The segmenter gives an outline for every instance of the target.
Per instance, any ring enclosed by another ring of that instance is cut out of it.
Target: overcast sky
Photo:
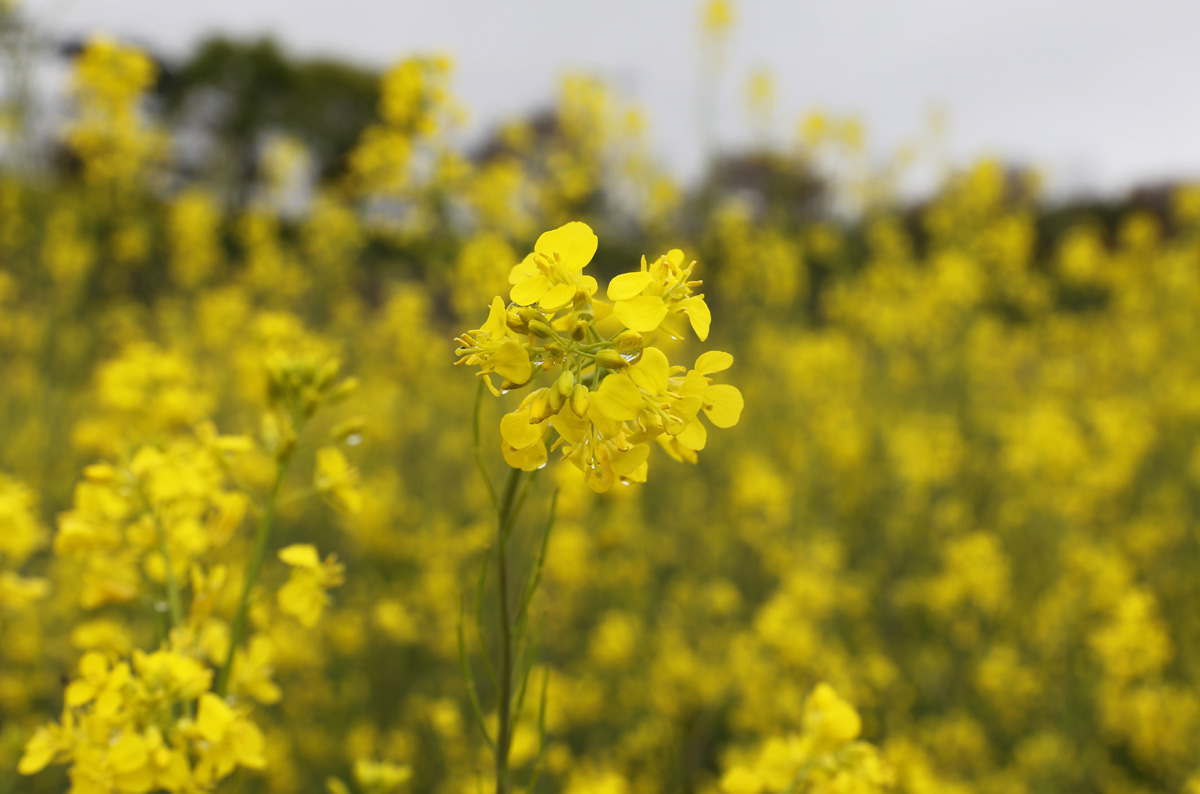
[[[718,99],[718,138],[728,146],[748,137],[742,91],[752,70],[766,66],[777,78],[779,138],[790,136],[801,112],[816,107],[863,117],[874,149],[886,150],[918,134],[932,106],[948,111],[950,150],[957,160],[992,154],[1043,168],[1058,191],[1111,190],[1170,177],[1200,177],[1200,107],[1192,87],[1200,67],[1200,2],[1188,0],[834,0],[740,0]],[[273,34],[295,54],[332,54],[379,67],[407,54],[442,50],[456,56],[458,93],[470,110],[473,129],[547,103],[563,70],[579,70],[606,78],[649,113],[655,150],[681,174],[693,174],[702,157],[696,101],[700,66],[698,20],[700,0],[424,0],[417,2],[374,0],[24,0],[44,28],[71,36],[97,30],[150,44],[163,55],[180,54],[207,33]]]

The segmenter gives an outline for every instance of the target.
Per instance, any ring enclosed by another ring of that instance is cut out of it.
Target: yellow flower
[[[34,775],[66,754],[71,747],[71,734],[73,726],[69,711],[64,714],[64,720],[61,726],[53,724],[39,728],[27,743],[16,770],[23,775]]]
[[[195,778],[203,785],[208,786],[228,776],[238,766],[253,769],[263,769],[266,765],[263,736],[258,727],[243,715],[238,713],[215,694],[207,693],[200,697],[193,730],[196,736],[204,741],[198,744],[200,759],[195,770]]]
[[[364,790],[373,794],[388,794],[396,789],[409,780],[412,775],[412,768],[406,765],[399,765],[387,762],[378,762],[360,758],[355,762],[354,769],[355,780]]]
[[[702,342],[707,339],[711,323],[711,314],[702,294],[693,294],[693,289],[703,282],[690,280],[696,262],[683,267],[684,253],[679,249],[673,249],[649,266],[643,256],[640,270],[620,275],[612,279],[606,291],[607,297],[614,302],[613,313],[620,322],[633,331],[648,333],[661,328],[674,338],[682,338],[685,326],[684,317]]]
[[[840,698],[829,684],[821,683],[816,686],[810,695],[805,708],[804,722],[805,730],[813,739],[817,747],[825,751],[831,751],[842,745],[857,739],[861,731],[861,720],[854,707]]]
[[[343,513],[356,514],[361,511],[363,502],[362,494],[357,487],[358,472],[349,463],[339,448],[327,445],[317,451],[314,478],[314,487],[333,508]]]
[[[291,567],[290,579],[280,590],[277,598],[281,611],[295,618],[304,626],[310,628],[316,625],[328,601],[326,589],[341,585],[343,581],[343,567],[332,554],[321,562],[315,547],[305,544],[296,544],[280,549],[279,558]]]
[[[711,317],[702,295],[692,292],[701,282],[690,280],[695,261],[685,267],[683,252],[675,248],[649,266],[643,257],[640,270],[615,277],[606,292],[616,306],[593,300],[595,280],[579,275],[597,250],[597,237],[586,224],[574,222],[541,235],[533,252],[509,274],[516,309],[507,309],[499,297],[493,301],[485,327],[460,336],[459,364],[478,365],[487,385],[496,396],[534,380],[541,372],[558,372],[554,384],[529,392],[517,408],[500,419],[501,451],[509,466],[526,471],[538,470],[547,462],[546,438],[551,427],[560,435],[553,447],[583,472],[586,483],[600,493],[619,483],[645,482],[650,441],[657,439],[676,460],[696,461],[696,452],[704,448],[708,433],[698,419],[701,409],[718,428],[736,425],[742,408],[741,392],[731,386],[713,385],[707,374],[728,368],[733,357],[713,352],[701,358],[700,372],[672,366],[665,353],[642,335],[659,330],[678,338],[689,324],[700,340],[707,338]],[[488,377],[493,371],[506,377],[498,391]],[[608,322],[613,317],[626,327]]]
[[[480,374],[491,391],[499,397],[499,392],[492,384],[488,374],[494,372],[504,378],[508,384],[521,385],[529,381],[534,371],[526,348],[518,341],[518,337],[508,326],[508,315],[502,299],[496,296],[491,304],[488,319],[480,329],[471,331],[458,338],[461,345],[456,352],[460,359],[455,363],[472,366],[477,364],[481,366]]]
[[[571,222],[557,229],[542,234],[536,242],[534,251],[511,271],[509,278],[512,289],[510,295],[512,302],[524,306],[537,304],[544,310],[552,311],[568,305],[579,298],[586,300],[596,292],[598,286],[595,278],[581,275],[583,268],[590,262],[598,247],[598,239],[590,227],[580,222]]]

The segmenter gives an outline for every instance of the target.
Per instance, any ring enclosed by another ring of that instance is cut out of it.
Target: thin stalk
[[[230,680],[236,651],[243,641],[245,633],[250,594],[258,579],[264,559],[275,517],[279,492],[291,459],[289,456],[278,463],[276,475],[259,521],[253,551],[245,572],[244,582],[231,633],[230,642],[225,662],[220,671],[217,682],[216,693],[219,697],[226,697]]]
[[[496,794],[510,794],[509,766],[512,722],[513,654],[512,630],[508,601],[508,581],[507,548],[508,531],[515,519],[519,506],[515,501],[522,471],[518,469],[512,469],[506,484],[498,513],[496,554],[498,571],[498,620],[500,632],[500,678],[498,710],[498,725],[495,758]]]
[[[480,415],[485,384],[480,380],[477,392],[473,415],[473,428],[474,454],[477,467],[481,475],[494,508],[499,508],[495,489],[483,458],[480,437]]]
[[[184,620],[181,593],[171,562],[165,529],[157,513],[144,490],[139,486],[138,491],[154,526],[160,553],[163,561],[165,574],[165,587],[170,611],[171,623],[171,628],[177,629],[182,628]]]

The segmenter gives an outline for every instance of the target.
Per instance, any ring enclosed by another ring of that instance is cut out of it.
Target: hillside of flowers
[[[57,158],[23,157],[20,116],[6,116],[0,206],[0,794],[564,792],[568,794],[999,794],[1200,792],[1200,189],[1183,186],[1121,211],[1058,211],[1040,196],[1037,178],[993,160],[946,171],[934,195],[915,204],[895,198],[895,164],[870,161],[856,120],[809,113],[788,142],[719,158],[704,186],[681,184],[648,153],[647,117],[598,80],[567,74],[546,123],[512,120],[484,148],[464,146],[451,57],[405,56],[382,76],[375,115],[331,169],[312,166],[321,143],[281,130],[244,155],[252,167],[241,190],[182,163],[188,140],[150,99],[158,66],[135,47],[97,36],[72,59],[68,117],[41,141]],[[711,43],[729,28],[727,3],[706,6]],[[747,88],[752,121],[771,101],[762,75]]]

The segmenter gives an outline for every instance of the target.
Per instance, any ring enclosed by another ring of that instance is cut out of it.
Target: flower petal
[[[514,448],[505,443],[500,446],[505,461],[512,467],[526,471],[534,471],[542,467],[547,461],[547,451],[544,443],[536,443],[520,449]]]
[[[531,305],[535,303],[550,290],[550,280],[545,276],[540,274],[528,278],[514,285],[510,292],[510,299],[515,303],[521,305]]]
[[[662,351],[654,347],[646,347],[637,363],[628,368],[629,377],[642,389],[652,395],[661,395],[667,390],[668,382],[669,361]]]
[[[315,570],[320,567],[320,560],[318,552],[314,546],[307,544],[295,544],[282,548],[278,553],[279,559],[291,566]]]
[[[539,304],[544,310],[551,311],[563,307],[572,301],[576,293],[576,287],[572,284],[561,283],[551,287],[540,299]]]
[[[506,338],[492,355],[491,362],[494,371],[511,382],[517,384],[522,384],[528,381],[532,375],[532,366],[525,348],[514,340],[510,338]]]
[[[501,297],[497,295],[493,300],[489,308],[489,315],[487,320],[483,325],[481,330],[487,332],[494,339],[498,339],[507,335],[507,313],[505,305]]]
[[[703,450],[706,444],[707,436],[707,431],[703,423],[697,420],[689,422],[682,431],[674,436],[675,440],[686,449],[696,451]]]
[[[526,408],[504,415],[500,422],[500,428],[501,436],[507,444],[516,449],[522,449],[538,442],[542,439],[545,429],[545,423],[530,423],[530,411]]]
[[[726,370],[732,365],[734,360],[732,355],[727,352],[715,351],[708,351],[700,355],[696,361],[694,370],[701,375],[705,375]]]
[[[551,256],[556,252],[559,254],[559,261],[566,272],[580,272],[590,261],[598,248],[598,238],[587,224],[576,221],[542,234],[535,244],[535,251]]]
[[[617,301],[628,300],[640,294],[651,281],[652,277],[648,271],[636,271],[618,275],[611,280],[606,291],[607,296],[610,300]]]
[[[619,321],[629,329],[643,333],[647,333],[657,329],[667,314],[668,308],[661,298],[654,296],[638,296],[631,299],[617,302],[614,308],[614,312]]]
[[[649,455],[649,446],[645,444],[639,444],[627,450],[618,450],[612,453],[610,464],[614,472],[619,475],[628,477],[646,462]]]
[[[603,417],[615,421],[627,421],[636,419],[643,407],[642,394],[633,380],[618,372],[604,379],[592,397],[588,411],[595,410]]]
[[[726,384],[717,384],[709,387],[704,396],[705,402],[705,413],[715,426],[719,428],[727,428],[732,427],[738,423],[745,402],[740,392],[736,387]]]
[[[711,325],[711,313],[702,297],[696,296],[685,300],[681,304],[690,321],[692,327],[700,341],[706,341]]]

